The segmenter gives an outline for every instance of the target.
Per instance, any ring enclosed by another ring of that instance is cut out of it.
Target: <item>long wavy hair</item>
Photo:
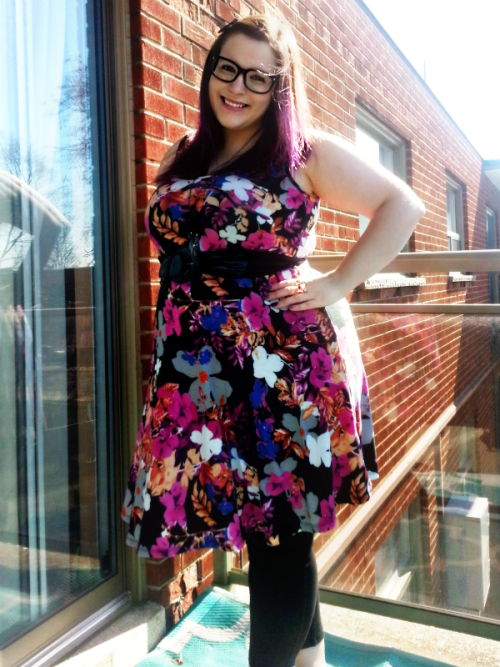
[[[168,182],[171,177],[194,178],[207,174],[212,161],[224,144],[224,132],[212,109],[209,97],[209,82],[212,75],[212,63],[220,54],[223,46],[230,36],[238,34],[269,44],[275,53],[277,79],[272,91],[272,99],[262,119],[262,130],[253,146],[230,163],[232,170],[264,175],[271,164],[280,170],[294,170],[305,162],[310,151],[310,143],[308,139],[309,116],[301,69],[299,50],[293,31],[285,21],[273,15],[258,14],[248,16],[224,27],[212,46],[205,62],[200,89],[200,112],[198,129],[192,137],[188,135],[180,145],[175,158],[170,167],[158,177],[157,184],[161,185]]]

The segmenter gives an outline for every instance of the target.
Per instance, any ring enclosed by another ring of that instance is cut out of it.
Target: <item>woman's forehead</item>
[[[274,53],[270,45],[266,42],[259,41],[242,34],[235,34],[228,38],[221,50],[220,55],[234,61],[244,69],[261,69],[265,71],[270,71],[275,68],[276,64]]]

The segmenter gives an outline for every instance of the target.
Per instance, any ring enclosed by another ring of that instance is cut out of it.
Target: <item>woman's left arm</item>
[[[302,310],[321,307],[334,303],[344,297],[353,289],[386,266],[401,250],[425,211],[423,203],[406,184],[387,170],[364,159],[352,144],[335,136],[324,133],[314,132],[311,155],[301,173],[310,183],[310,189],[326,203],[337,209],[361,214],[369,218],[370,222],[366,230],[336,270],[307,282],[305,291],[301,292],[296,280],[282,281],[271,288],[269,299],[280,299],[277,307],[288,307],[292,310]]]

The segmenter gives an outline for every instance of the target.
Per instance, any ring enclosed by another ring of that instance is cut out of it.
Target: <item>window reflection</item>
[[[101,164],[99,160],[99,120],[95,114],[97,96],[95,58],[86,39],[95,30],[91,2],[70,0],[54,3],[49,0],[29,0],[23,3],[11,1],[0,4],[0,454],[2,461],[0,476],[4,499],[0,511],[0,645],[4,645],[115,572],[115,552],[113,522],[110,414],[105,329],[106,286],[102,248]]]

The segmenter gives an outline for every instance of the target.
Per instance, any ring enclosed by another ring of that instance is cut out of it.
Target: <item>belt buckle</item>
[[[197,271],[199,264],[199,258],[198,254],[199,242],[198,236],[189,238],[188,244],[181,247],[174,253],[166,257],[162,262],[160,269],[160,278],[168,277],[176,282],[183,283],[189,281]]]

